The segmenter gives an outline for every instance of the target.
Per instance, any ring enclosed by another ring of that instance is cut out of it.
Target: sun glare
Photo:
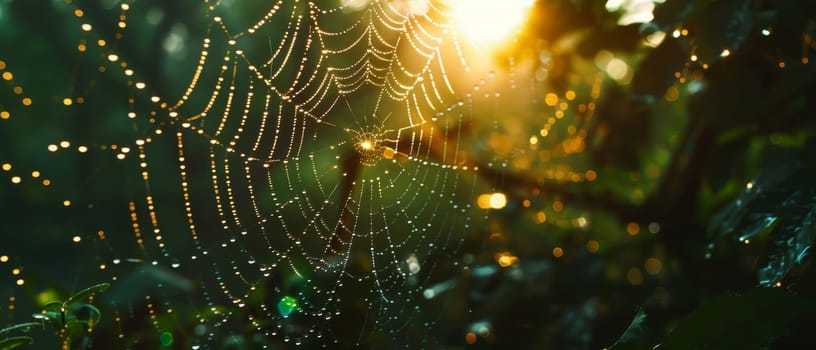
[[[452,6],[454,20],[458,31],[465,34],[473,42],[481,44],[494,44],[508,37],[523,24],[526,19],[527,15],[535,0],[454,0]]]

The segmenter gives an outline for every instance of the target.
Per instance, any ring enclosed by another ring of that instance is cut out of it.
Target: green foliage
[[[816,303],[792,294],[781,288],[755,288],[740,295],[730,294],[715,298],[695,311],[675,327],[659,349],[668,350],[681,349],[685,350],[702,349],[758,349],[787,332],[790,323],[800,314],[816,310]]]
[[[35,318],[53,324],[57,329],[61,338],[63,343],[70,348],[76,343],[79,348],[87,348],[90,344],[89,332],[98,324],[101,318],[101,314],[100,309],[85,301],[98,293],[103,292],[110,287],[110,283],[101,283],[82,290],[71,296],[63,302],[55,301],[50,302],[45,305],[41,313],[32,315]]]
[[[758,269],[759,285],[770,286],[780,281],[795,265],[803,263],[808,256],[814,240],[816,212],[816,189],[812,181],[816,173],[807,161],[810,157],[803,157],[797,152],[789,150],[777,154],[758,177],[749,183],[737,199],[723,209],[712,219],[709,229],[717,235],[734,237],[737,241],[746,243],[764,233],[770,233],[768,252],[764,263]],[[800,152],[812,154],[813,145]]]
[[[816,303],[793,294],[781,288],[755,288],[742,294],[727,294],[713,299],[693,312],[676,326],[658,348],[662,350],[729,349],[758,349],[769,344],[773,340],[786,334],[790,323],[797,319],[799,315],[816,310]],[[645,350],[652,349],[648,341],[646,313],[640,311],[629,326],[610,350]]]

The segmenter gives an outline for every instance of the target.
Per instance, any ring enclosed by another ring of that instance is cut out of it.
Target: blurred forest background
[[[0,0],[0,326],[0,348],[188,349],[329,348],[429,348],[652,349],[750,349],[816,348],[811,328],[816,320],[816,276],[809,254],[816,231],[816,67],[809,59],[816,50],[816,2],[749,0],[527,0],[517,33],[472,54],[491,60],[497,75],[511,76],[512,86],[496,87],[498,108],[467,102],[474,120],[446,130],[459,130],[474,165],[484,165],[473,191],[472,214],[419,190],[421,203],[439,204],[428,220],[440,231],[461,233],[462,239],[423,259],[439,266],[425,282],[406,281],[406,300],[383,305],[362,297],[374,293],[333,280],[300,284],[287,267],[270,267],[241,302],[220,301],[219,295],[245,287],[231,272],[270,258],[252,241],[242,241],[233,253],[248,261],[234,262],[235,255],[213,255],[213,263],[197,263],[198,240],[191,240],[183,205],[174,132],[188,128],[152,111],[150,95],[174,101],[182,96],[196,70],[201,40],[212,37],[217,51],[232,45],[218,40],[221,22],[252,25],[273,7],[306,13],[300,1],[238,1]],[[141,155],[149,154],[151,181],[147,190],[166,211],[159,211],[165,243],[141,244],[152,237]],[[192,196],[207,183],[209,157],[215,152],[208,142],[184,141],[186,158],[205,161],[196,169],[204,180],[189,180]],[[328,302],[343,311],[336,318],[316,320],[320,313],[305,314],[311,293],[329,292]],[[368,148],[359,141],[349,155],[333,150],[317,160],[357,174],[346,158],[367,157]],[[376,94],[359,90],[347,108],[363,115]],[[239,41],[238,45],[268,56],[273,40]],[[269,37],[295,31],[283,23],[273,23]],[[159,146],[145,153],[142,146],[151,135]],[[217,206],[208,199],[197,207],[214,214]],[[202,244],[207,244],[207,214],[202,214]],[[414,255],[393,264],[413,269]],[[266,252],[284,262],[287,249]],[[336,8],[341,1],[321,1],[319,8]],[[466,224],[442,217],[473,217],[472,224]],[[365,273],[383,271],[351,261]],[[205,72],[200,79],[213,83],[219,76]],[[450,196],[462,189],[443,187]],[[305,49],[300,55],[325,55]],[[409,162],[401,167],[424,169]]]

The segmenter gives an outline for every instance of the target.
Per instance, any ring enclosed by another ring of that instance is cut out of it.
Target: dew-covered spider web
[[[515,178],[503,177],[507,166],[521,171],[583,150],[584,126],[570,124],[568,136],[548,145],[547,134],[568,128],[557,123],[576,95],[575,91],[561,97],[535,90],[543,78],[519,77],[513,58],[500,59],[462,33],[455,20],[456,1],[363,0],[351,1],[201,1],[172,5],[149,2],[59,2],[56,11],[70,12],[75,25],[69,39],[78,42],[76,66],[106,76],[97,83],[75,83],[58,103],[79,108],[101,100],[113,114],[95,119],[125,127],[111,127],[108,135],[49,144],[50,153],[70,149],[115,160],[119,170],[104,177],[120,178],[128,198],[100,202],[128,209],[119,217],[98,219],[98,225],[78,226],[74,243],[90,242],[97,265],[114,283],[110,299],[117,337],[124,348],[135,348],[158,333],[163,344],[184,323],[194,348],[216,348],[250,340],[250,347],[270,347],[274,344],[358,344],[375,335],[390,338],[430,334],[439,318],[446,291],[457,286],[449,277],[461,274],[472,255],[462,258],[468,236],[488,234],[488,213],[516,203],[505,190]],[[553,166],[552,171],[531,176],[532,180],[592,181],[596,174]],[[196,12],[199,22],[162,30],[172,12]],[[134,31],[169,31],[168,37],[139,42]],[[431,336],[400,339],[399,344],[430,346],[436,341]],[[166,54],[149,50],[159,48],[182,57],[163,65],[148,64]],[[591,76],[589,85],[595,100],[600,78]],[[589,119],[594,104],[581,104],[583,119]],[[520,126],[519,120],[536,120],[532,131]],[[536,66],[547,67],[550,57],[542,53]],[[92,13],[113,22],[86,20]],[[543,115],[535,111],[545,105],[552,110]],[[542,210],[534,220],[547,221]],[[106,198],[96,192],[84,197]]]
[[[138,81],[128,116],[144,126],[132,152],[139,158],[146,193],[130,202],[132,225],[145,258],[153,265],[167,266],[200,282],[206,303],[211,306],[212,317],[201,316],[202,342],[225,335],[218,331],[235,322],[290,342],[335,342],[344,335],[326,334],[334,317],[343,320],[343,302],[366,304],[361,332],[374,328],[395,334],[418,318],[417,301],[431,285],[437,265],[456,265],[456,254],[471,223],[479,169],[468,157],[490,158],[490,154],[465,141],[471,127],[473,104],[496,104],[498,97],[489,72],[472,73],[463,47],[449,21],[449,10],[444,3],[375,1],[357,6],[327,6],[301,1],[279,1],[251,20],[222,10],[218,2],[207,4],[207,33],[200,41],[200,56],[185,92],[166,97],[153,91],[149,82]],[[182,208],[173,208],[179,198],[162,198],[154,192],[153,178],[175,172]],[[156,157],[175,157],[177,168],[155,169],[150,161]],[[184,219],[185,232],[167,232],[165,221]],[[341,300],[350,288],[360,300]],[[167,312],[172,306],[154,306],[156,314]],[[238,308],[218,310],[220,304]]]

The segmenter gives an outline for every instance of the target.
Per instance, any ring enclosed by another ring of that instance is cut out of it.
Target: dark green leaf
[[[773,236],[770,245],[766,263],[758,269],[758,274],[759,284],[767,286],[772,285],[781,280],[794,265],[801,264],[808,256],[813,243],[815,226],[814,221],[816,214],[816,205],[812,205],[809,209],[804,219],[785,223]],[[800,217],[795,217],[791,219],[797,219]],[[795,193],[792,197],[796,197]],[[813,200],[812,196],[809,200]]]
[[[664,350],[683,349],[757,349],[775,338],[785,334],[788,329],[788,323],[794,320],[796,316],[804,312],[816,310],[816,305],[810,301],[792,294],[781,288],[755,288],[741,295],[726,295],[715,298],[695,311],[687,318],[676,326],[660,348]]]
[[[33,343],[33,339],[31,337],[23,336],[13,337],[0,340],[0,350],[9,350],[17,348],[21,346]]]

